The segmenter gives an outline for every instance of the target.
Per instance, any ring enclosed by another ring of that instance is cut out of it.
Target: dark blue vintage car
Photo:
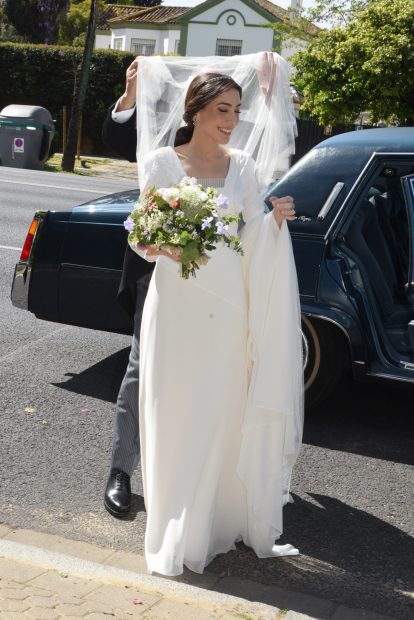
[[[390,128],[350,132],[333,137],[317,145],[270,188],[268,195],[293,195],[299,219],[289,224],[293,243],[298,273],[305,340],[305,377],[307,406],[311,407],[322,401],[334,387],[345,369],[350,369],[355,379],[378,378],[414,383],[414,280],[413,276],[414,222],[414,128]],[[136,191],[106,196],[63,213],[38,211],[35,215],[20,260],[16,267],[12,290],[12,304],[32,312],[40,319],[123,333],[132,333],[132,321],[117,302],[116,296],[121,274],[126,238],[123,224],[137,197]],[[147,274],[141,284],[145,287],[151,274]]]

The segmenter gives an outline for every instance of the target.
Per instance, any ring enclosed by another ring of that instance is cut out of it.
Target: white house
[[[207,0],[193,8],[170,6],[143,7],[116,5],[107,5],[98,20],[95,44],[97,48],[108,48],[128,51],[142,55],[174,53],[187,56],[232,55],[277,50],[286,59],[300,47],[305,44],[301,41],[283,47],[273,29],[265,24],[288,19],[288,11],[267,0]],[[301,5],[297,0],[292,0],[292,9]]]

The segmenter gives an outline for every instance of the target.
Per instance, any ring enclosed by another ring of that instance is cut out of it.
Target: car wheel
[[[307,410],[313,409],[329,396],[339,381],[347,365],[348,355],[345,337],[338,329],[327,322],[302,315],[302,328],[304,343],[304,372],[305,394],[305,405]]]

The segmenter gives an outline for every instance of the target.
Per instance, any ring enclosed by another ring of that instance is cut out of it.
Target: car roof
[[[344,146],[348,148],[353,145],[364,147],[378,151],[414,152],[414,127],[395,127],[391,128],[377,128],[353,131],[338,134],[327,139],[315,146],[314,149],[333,148],[342,149]]]
[[[266,196],[274,195],[278,196],[291,195],[295,200],[297,214],[312,219],[306,227],[306,231],[315,234],[324,234],[339,207],[354,185],[362,171],[374,153],[414,153],[414,128],[399,128],[382,128],[353,131],[333,136],[316,145],[293,166],[269,189]],[[343,187],[326,219],[322,222],[315,219],[337,182],[343,183]],[[291,230],[304,230],[299,221],[290,225]]]

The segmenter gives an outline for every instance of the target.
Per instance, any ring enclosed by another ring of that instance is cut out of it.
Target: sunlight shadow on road
[[[66,373],[67,381],[52,384],[58,387],[73,392],[108,402],[116,403],[120,386],[127,367],[130,348],[128,347],[113,354],[81,372],[77,374],[73,373]]]
[[[414,398],[414,390],[412,386],[401,385],[397,386],[383,383],[361,383],[345,378],[332,395],[316,409],[305,415],[304,443],[317,446],[405,464],[414,464],[414,417],[412,413],[412,405]]]
[[[311,596],[332,600],[350,607],[364,608],[406,619],[413,617],[413,600],[410,596],[414,571],[414,540],[401,530],[362,510],[357,509],[333,497],[319,494],[308,494],[315,501],[307,501],[295,495],[295,504],[287,506],[285,527],[282,542],[294,542],[302,554],[292,558],[264,559],[258,560],[252,550],[240,544],[235,552],[219,556],[209,567],[209,571],[245,578],[270,587],[255,588],[251,595],[263,602],[321,618],[330,617],[330,610],[315,610],[317,603]],[[220,582],[220,591],[236,594],[233,590],[234,584],[229,577],[227,590],[225,579]],[[249,589],[245,588],[243,596],[249,599]],[[286,593],[281,587],[297,592]]]

